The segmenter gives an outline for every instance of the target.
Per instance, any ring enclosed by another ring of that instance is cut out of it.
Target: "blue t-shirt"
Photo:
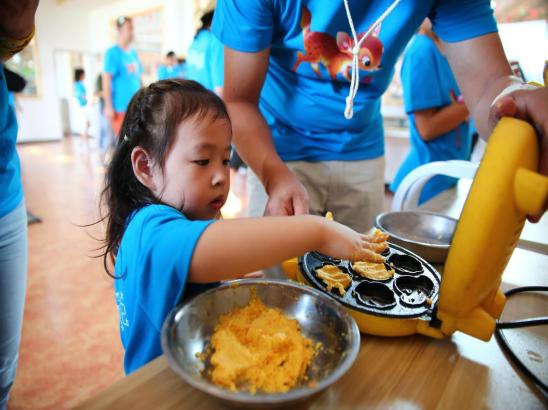
[[[0,65],[0,217],[4,216],[15,209],[23,199],[23,191],[20,173],[20,164],[16,149],[16,142],[18,130],[17,122],[13,106],[9,104],[8,90],[4,73],[3,65]]]
[[[186,62],[186,78],[200,83],[205,87],[213,91],[217,88],[222,87],[224,82],[224,46],[209,30],[205,29],[199,31],[188,50]]]
[[[158,80],[163,80],[173,78],[184,78],[185,75],[182,63],[174,66],[160,65],[157,72]]]
[[[82,107],[86,106],[87,102],[86,91],[83,81],[76,81],[74,85],[74,93],[77,100],[80,106]]]
[[[15,111],[16,106],[15,93],[13,92],[8,91],[8,102],[9,106],[11,106]]]
[[[120,330],[122,343],[125,349],[124,366],[126,374],[131,373],[161,354],[161,331],[162,325],[169,312],[181,301],[187,280],[188,273],[195,246],[204,230],[212,221],[191,221],[177,210],[165,205],[149,205],[135,212],[129,220],[118,251],[115,267],[115,295],[120,317]]]
[[[402,65],[401,74],[405,109],[409,119],[411,149],[407,157],[400,167],[390,187],[392,191],[396,190],[401,182],[409,172],[421,165],[436,161],[441,161],[457,159],[468,159],[471,148],[471,139],[468,122],[463,122],[456,128],[444,134],[433,140],[426,142],[419,136],[413,112],[433,108],[440,108],[450,105],[453,101],[452,97],[460,95],[460,91],[447,60],[430,38],[424,35],[419,34],[414,37],[405,53]],[[456,183],[456,179],[444,176],[436,176],[425,185],[419,199],[419,204],[431,198]]]
[[[104,71],[112,75],[112,99],[113,107],[116,112],[125,112],[133,95],[141,88],[141,81],[142,67],[138,57],[137,52],[133,49],[124,50],[120,46],[116,45],[108,49],[105,54],[104,63]]]
[[[257,52],[271,46],[268,70],[260,98],[260,109],[271,129],[276,149],[283,160],[360,160],[378,157],[384,154],[383,128],[380,110],[380,98],[392,78],[395,62],[426,15],[432,19],[437,34],[445,41],[454,42],[497,31],[489,0],[403,0],[384,21],[374,38],[366,40],[363,46],[369,50],[373,63],[367,71],[360,70],[360,86],[354,104],[354,116],[350,121],[344,118],[345,101],[349,90],[348,69],[351,58],[337,47],[337,37],[344,38],[344,34],[351,35],[343,1],[307,0],[218,0],[214,17],[213,32],[226,46],[244,52]],[[357,33],[364,33],[391,4],[392,0],[350,1],[350,10]],[[303,7],[310,11],[310,20],[303,11]],[[380,67],[376,62],[380,56]],[[331,79],[330,72],[336,77]]]

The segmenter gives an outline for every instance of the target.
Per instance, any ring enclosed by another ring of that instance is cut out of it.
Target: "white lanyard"
[[[349,93],[346,99],[346,105],[344,113],[346,119],[351,119],[353,116],[353,104],[359,85],[359,77],[358,58],[361,45],[366,37],[370,35],[394,9],[401,0],[395,0],[379,18],[375,22],[363,36],[358,40],[348,5],[348,0],[344,0],[344,3],[349,23],[354,41],[354,46],[352,50],[353,57],[352,64],[352,68],[351,83]]]

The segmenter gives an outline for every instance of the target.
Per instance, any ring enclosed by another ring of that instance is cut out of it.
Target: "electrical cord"
[[[532,318],[514,321],[504,322],[497,320],[495,335],[498,342],[502,349],[508,356],[511,361],[541,390],[543,394],[548,395],[548,386],[521,361],[510,346],[503,332],[504,329],[512,329],[535,326],[548,325],[548,317],[538,317],[536,318]],[[508,298],[514,294],[528,292],[548,292],[548,287],[544,286],[528,286],[524,287],[518,287],[505,292],[506,297]]]

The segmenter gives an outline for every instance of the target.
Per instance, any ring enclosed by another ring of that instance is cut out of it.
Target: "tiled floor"
[[[118,332],[118,317],[112,291],[113,281],[103,270],[101,259],[93,257],[101,244],[95,239],[101,236],[101,226],[82,227],[98,220],[97,197],[102,182],[104,170],[95,152],[79,149],[79,139],[68,139],[61,142],[23,145],[18,147],[22,165],[23,181],[28,209],[43,220],[29,226],[29,264],[27,294],[19,366],[16,381],[8,405],[8,409],[63,409],[72,407],[123,377],[123,355]],[[243,175],[233,175],[233,194],[223,212],[226,217],[239,215],[245,205],[245,185]],[[386,208],[390,205],[391,195],[387,195]]]
[[[8,409],[61,409],[71,407],[123,377],[122,364],[122,350],[119,339],[116,308],[113,302],[112,281],[102,270],[102,260],[92,257],[101,244],[91,237],[100,235],[97,227],[84,228],[79,226],[97,221],[97,192],[104,172],[94,155],[74,153],[70,138],[62,143],[49,143],[20,146],[18,150],[21,158],[27,208],[43,220],[29,226],[29,267],[26,303],[19,366]]]

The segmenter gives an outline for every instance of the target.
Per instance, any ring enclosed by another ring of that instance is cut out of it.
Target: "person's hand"
[[[548,176],[548,88],[544,87],[535,87],[531,89],[520,89],[513,91],[498,98],[490,109],[489,125],[492,129],[501,117],[513,117],[527,121],[534,126],[539,136],[541,143],[541,151],[539,168],[539,172]]]
[[[505,117],[513,117],[527,121],[534,126],[539,136],[540,148],[539,172],[544,175],[548,175],[548,88],[544,87],[537,87],[528,89],[519,89],[508,93],[497,98],[491,108],[489,118],[489,125],[492,130],[500,118]],[[532,222],[537,222],[548,207],[548,203],[546,203],[543,212],[539,215],[531,215],[527,218]]]
[[[386,245],[378,241],[373,236],[359,233],[344,225],[327,219],[323,219],[323,232],[322,243],[318,251],[322,253],[338,259],[347,259],[353,261],[365,261],[377,263],[381,263],[385,260],[378,252],[385,250]]]
[[[286,216],[306,214],[309,212],[309,200],[307,191],[292,172],[288,168],[284,166],[285,169],[279,169],[270,180],[266,188],[269,198],[265,210],[265,215],[272,216]]]

